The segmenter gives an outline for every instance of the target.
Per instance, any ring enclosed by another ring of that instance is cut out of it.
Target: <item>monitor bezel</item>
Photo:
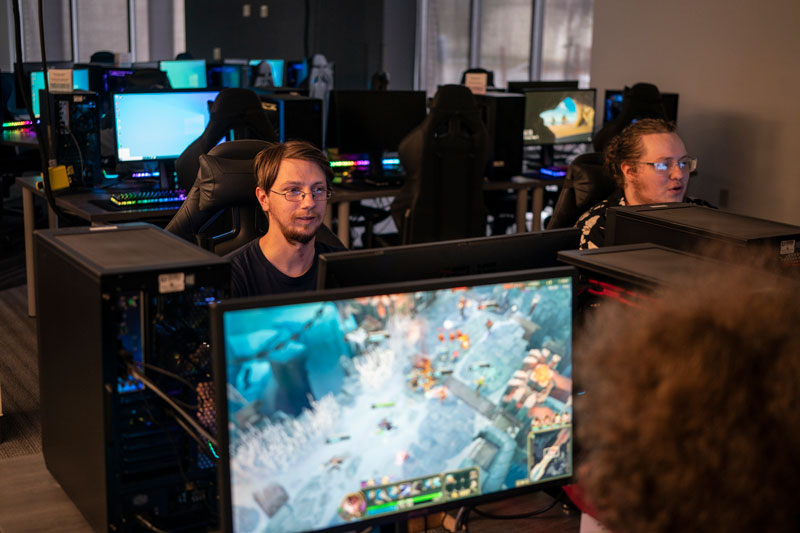
[[[552,142],[528,141],[523,138],[523,146],[550,146],[570,144],[585,144],[592,143],[596,135],[595,126],[597,118],[597,88],[591,88],[575,89],[569,88],[546,88],[542,89],[537,89],[527,90],[523,93],[525,96],[525,107],[523,119],[523,129],[527,128],[527,104],[530,94],[557,93],[591,93],[593,96],[593,101],[594,119],[591,125],[591,130],[587,139],[581,140],[571,140],[565,141],[555,140]]]
[[[320,255],[318,267],[317,287],[321,289],[342,288],[378,284],[369,281],[341,286],[328,287],[329,266],[340,269],[360,260],[368,260],[372,262],[380,262],[383,257],[391,258],[393,262],[407,260],[419,254],[429,253],[439,257],[446,253],[457,254],[460,250],[471,254],[474,250],[485,251],[488,260],[493,258],[491,247],[497,245],[508,247],[518,245],[520,250],[533,254],[537,253],[537,244],[547,249],[558,241],[574,241],[574,248],[562,248],[566,250],[579,248],[579,230],[571,227],[543,231],[514,233],[510,234],[414,244],[384,248],[349,250]],[[512,271],[500,264],[501,270],[486,270],[487,263],[480,264],[470,263],[468,267],[476,269],[468,274],[455,272],[449,274],[443,269],[438,277],[428,271],[423,278],[429,279]],[[557,257],[558,249],[553,257],[553,265],[534,267],[524,267],[513,270],[530,270],[534,268],[551,268],[558,265]],[[383,283],[409,281],[405,280],[384,280]]]
[[[209,305],[217,428],[218,482],[218,492],[221,532],[233,533],[232,501],[231,496],[227,388],[227,372],[224,347],[224,315],[228,312],[261,307],[270,307],[356,298],[370,296],[445,289],[456,287],[532,281],[549,278],[571,278],[571,352],[574,345],[576,318],[576,305],[577,269],[571,266],[556,267],[413,281],[306,292],[232,299],[213,302]],[[549,488],[558,487],[571,483],[575,475],[575,461],[573,452],[572,472],[570,476],[512,488],[495,492],[375,517],[359,521],[315,530],[314,533],[330,533],[357,530],[373,525],[396,522],[448,509],[496,501]],[[571,437],[574,445],[575,431],[575,414],[573,409]]]
[[[110,93],[110,109],[113,119],[113,126],[114,156],[118,163],[133,164],[166,160],[167,161],[177,159],[181,154],[174,156],[162,156],[146,159],[119,159],[118,127],[116,111],[116,95],[122,95],[126,97],[157,94],[207,93],[216,93],[211,102],[215,100],[221,89],[178,89],[154,90],[130,92],[116,92]],[[209,107],[209,118],[210,116],[210,105]]]

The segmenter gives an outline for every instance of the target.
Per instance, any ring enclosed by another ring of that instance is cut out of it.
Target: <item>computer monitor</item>
[[[358,90],[332,90],[331,94],[326,142],[328,148],[337,147],[340,154],[374,154],[396,151],[400,142],[417,126],[425,119],[427,111],[426,102],[426,95],[424,91],[380,91]]]
[[[211,305],[219,454],[222,530],[234,532],[360,530],[370,524],[403,519],[407,516],[502,498],[568,482],[572,473],[572,338],[574,269],[559,268],[226,301]]]
[[[247,77],[242,75],[243,69],[242,65],[234,64],[208,64],[207,76],[208,86],[216,88],[237,88],[246,85],[242,79]]]
[[[215,101],[218,91],[181,91],[138,93],[120,93],[112,95],[115,126],[116,153],[119,162],[171,159],[177,158],[187,146],[202,134],[210,119],[209,103]]]
[[[592,141],[595,116],[595,89],[542,89],[525,91],[525,117],[523,133],[523,144],[540,146],[540,165],[545,168],[554,164],[554,145],[572,143],[588,143]]]
[[[290,60],[286,62],[286,87],[299,88],[306,84],[309,74],[309,65],[307,59],[302,59],[298,60]]]
[[[282,87],[284,83],[285,60],[281,59],[250,59],[249,63],[251,70],[251,85],[257,87]],[[271,77],[271,81],[266,78]]]
[[[557,251],[577,249],[579,244],[579,232],[575,227],[554,230],[512,234],[382,248],[338,252],[320,256],[318,270],[318,288],[336,288],[458,276],[558,266]]]
[[[603,121],[604,125],[613,120],[621,113],[623,104],[624,90],[612,90],[610,89],[605,91],[605,95]],[[669,122],[677,122],[679,93],[661,93],[662,104],[665,112],[666,118]]]
[[[514,93],[523,93],[528,90],[549,89],[578,89],[579,84],[579,80],[538,80],[536,81],[509,81],[507,84],[507,91]]]
[[[40,114],[39,91],[45,89],[44,79],[44,75],[42,71],[35,71],[30,73],[31,89],[31,100],[34,116],[38,118]],[[77,69],[72,70],[73,90],[89,90],[89,73],[88,69]]]
[[[207,88],[206,67],[206,63],[204,59],[197,60],[179,60],[161,61],[159,65],[160,70],[166,72],[172,88],[177,89]]]

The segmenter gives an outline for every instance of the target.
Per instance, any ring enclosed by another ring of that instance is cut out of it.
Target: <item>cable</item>
[[[158,528],[143,517],[139,514],[135,514],[136,519],[148,530],[158,533],[167,533],[166,531]]]
[[[218,449],[218,445],[216,439],[204,428],[187,413],[171,398],[145,376],[141,372],[134,364],[127,363],[128,371],[137,379],[174,409],[177,414],[216,449]]]
[[[179,375],[166,370],[151,364],[143,363],[146,368],[162,374],[172,378],[184,384],[189,388],[193,390],[195,389],[195,384],[191,383],[186,379]],[[193,407],[197,409],[197,406]]]
[[[526,513],[511,515],[497,515],[479,510],[475,507],[473,507],[469,510],[482,517],[497,520],[513,520],[531,518],[542,514],[552,509],[561,499],[563,494],[563,490],[556,499],[555,497],[552,502],[547,507]]]

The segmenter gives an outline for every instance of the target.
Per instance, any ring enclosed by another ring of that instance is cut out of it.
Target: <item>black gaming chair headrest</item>
[[[477,104],[470,90],[463,85],[449,84],[440,87],[434,97],[430,107],[432,111],[449,113],[450,112],[461,112],[478,111]]]
[[[200,167],[195,184],[200,191],[199,205],[200,211],[211,211],[232,206],[253,204],[258,203],[254,192],[257,184],[253,169],[253,159],[257,153],[269,146],[269,142],[258,140],[245,139],[221,144],[215,147],[207,154],[201,155],[199,159]]]

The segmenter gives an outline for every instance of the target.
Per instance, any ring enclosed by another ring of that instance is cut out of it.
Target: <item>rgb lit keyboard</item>
[[[183,202],[186,198],[186,192],[183,188],[173,190],[141,190],[112,193],[109,200],[117,206],[150,206],[157,207],[152,204],[175,203]]]

